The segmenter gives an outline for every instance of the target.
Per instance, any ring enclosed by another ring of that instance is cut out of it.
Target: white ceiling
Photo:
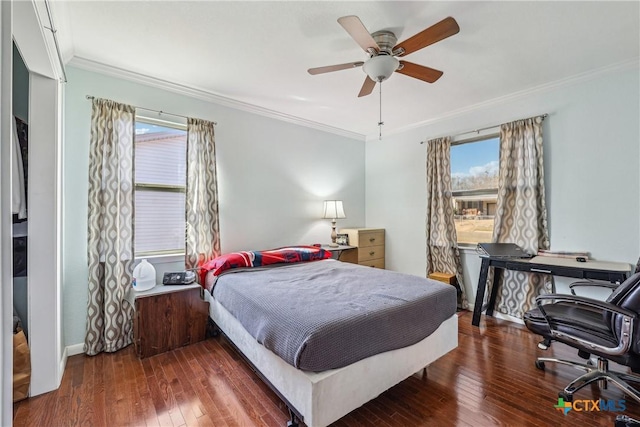
[[[64,59],[72,64],[79,59],[92,61],[194,88],[291,116],[364,135],[377,135],[379,99],[377,86],[370,97],[356,97],[366,76],[360,68],[313,76],[305,71],[312,67],[366,60],[366,55],[335,20],[341,16],[357,14],[370,32],[384,29],[394,31],[400,42],[448,16],[454,17],[461,28],[458,34],[409,55],[403,59],[444,71],[444,76],[433,85],[396,73],[382,85],[384,132],[394,131],[470,108],[474,105],[606,67],[636,61],[640,56],[640,2],[630,2],[487,2],[481,1],[415,2],[237,1],[167,1],[57,1],[52,3]]]

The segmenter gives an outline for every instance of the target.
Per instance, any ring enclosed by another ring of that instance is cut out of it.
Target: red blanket
[[[302,262],[326,259],[332,256],[331,252],[318,247],[310,246],[291,246],[274,249],[258,251],[244,251],[225,254],[211,260],[201,266],[200,275],[200,283],[204,286],[206,274],[211,270],[216,277],[224,271],[234,268],[263,266],[281,263],[287,263]]]

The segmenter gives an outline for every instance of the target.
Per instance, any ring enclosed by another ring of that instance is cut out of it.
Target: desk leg
[[[480,273],[478,283],[472,321],[472,326],[479,326],[480,319],[486,286],[489,266],[489,258],[483,258],[482,261]]]
[[[500,275],[502,274],[502,269],[494,267],[493,285],[490,297],[486,311],[486,315],[493,316],[493,313],[498,292]]]

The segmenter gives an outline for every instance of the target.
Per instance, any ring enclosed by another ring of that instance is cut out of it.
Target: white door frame
[[[13,352],[12,314],[13,308],[12,261],[11,176],[11,128],[12,106],[12,58],[13,54],[12,39],[12,3],[1,1],[0,8],[0,178],[0,306],[2,350],[0,354],[1,369],[0,374],[1,381],[0,396],[1,403],[0,424],[5,425],[11,425],[13,416],[12,394]]]
[[[52,34],[43,27],[49,23],[43,0],[26,1],[1,1],[2,38],[1,43],[2,61],[0,125],[1,146],[0,155],[0,174],[2,178],[0,189],[0,231],[2,254],[0,261],[2,324],[2,411],[0,421],[1,425],[11,425],[13,413],[12,394],[13,345],[12,326],[13,301],[12,271],[11,166],[12,76],[12,40],[16,44],[30,73],[29,134],[28,255],[28,308],[32,371],[30,395],[33,396],[59,388],[65,361],[62,347],[61,280],[60,258],[61,254],[61,135],[61,101],[60,66],[52,49]]]

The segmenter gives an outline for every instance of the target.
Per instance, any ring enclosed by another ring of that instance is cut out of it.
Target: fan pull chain
[[[384,123],[382,120],[382,82],[380,82],[379,85],[379,120],[378,124],[379,128],[379,140],[381,140],[382,132],[381,134],[382,129],[382,125],[384,125]]]

